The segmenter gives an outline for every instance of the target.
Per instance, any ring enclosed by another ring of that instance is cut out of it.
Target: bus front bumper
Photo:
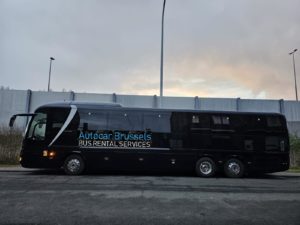
[[[22,167],[27,168],[59,168],[62,166],[62,162],[56,158],[42,157],[44,156],[29,154],[31,155],[23,154],[22,154],[19,161]]]

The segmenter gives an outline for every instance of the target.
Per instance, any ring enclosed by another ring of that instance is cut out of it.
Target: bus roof
[[[99,108],[118,108],[122,107],[122,105],[117,103],[108,103],[90,102],[70,101],[64,101],[62,102],[55,102],[46,104],[39,107],[39,108],[50,107],[57,107],[61,108],[70,107],[71,105],[75,105],[78,108],[98,109]]]
[[[255,115],[253,114],[268,115],[284,115],[280,113],[276,112],[251,112],[229,111],[212,110],[188,109],[171,109],[153,108],[131,107],[123,107],[121,104],[117,103],[107,103],[91,102],[69,101],[65,101],[63,102],[55,102],[46,104],[41,106],[37,108],[37,110],[43,108],[53,108],[51,107],[57,108],[55,107],[62,108],[68,108],[72,105],[75,105],[77,108],[82,109],[89,109],[93,110],[98,109],[119,109],[121,108],[127,110],[141,110],[152,111],[173,112],[185,112],[212,113],[233,114],[250,114]]]

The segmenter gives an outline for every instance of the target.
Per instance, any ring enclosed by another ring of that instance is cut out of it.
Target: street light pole
[[[293,59],[293,63],[294,77],[295,87],[296,101],[298,101],[297,85],[296,72],[295,64],[295,60],[294,55],[297,50],[298,49],[294,49],[293,51],[289,53],[290,56],[291,54]]]
[[[48,93],[50,90],[50,83],[51,73],[52,61],[56,59],[52,57],[50,57],[50,63],[49,72],[48,85]]]
[[[164,16],[165,6],[166,0],[164,0],[163,4],[162,19],[162,24],[161,29],[162,27],[161,34],[161,57],[160,74],[160,102],[163,95],[163,49],[164,33]]]

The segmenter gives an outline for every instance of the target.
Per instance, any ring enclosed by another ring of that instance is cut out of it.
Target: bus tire
[[[85,167],[84,161],[80,155],[74,154],[69,156],[65,159],[63,167],[64,171],[67,175],[80,175],[83,171]]]
[[[208,157],[205,157],[201,158],[197,161],[195,170],[196,170],[197,175],[203,177],[213,177],[215,175],[216,171],[216,165],[214,161],[210,158]]]
[[[224,165],[224,172],[227,177],[232,178],[240,178],[244,176],[245,170],[244,164],[238,159],[233,158],[228,160],[227,160]]]

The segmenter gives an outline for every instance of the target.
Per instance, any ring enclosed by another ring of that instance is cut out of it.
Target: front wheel
[[[79,155],[71,155],[67,157],[64,163],[63,168],[66,174],[71,175],[79,175],[83,172],[84,168],[85,167],[84,162],[81,156]]]
[[[234,159],[229,159],[224,165],[224,171],[227,177],[234,178],[238,178],[243,177],[245,170],[244,164],[240,161],[240,160],[232,158]]]
[[[207,157],[203,157],[198,160],[196,164],[196,172],[198,176],[205,177],[211,177],[215,175],[216,171],[216,167],[215,163],[212,159]]]

